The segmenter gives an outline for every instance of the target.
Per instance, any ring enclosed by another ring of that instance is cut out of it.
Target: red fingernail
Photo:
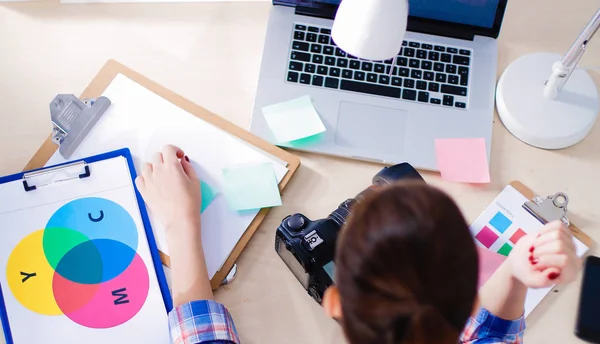
[[[536,265],[539,261],[538,259],[532,259],[534,260],[530,260],[530,261],[532,265]]]
[[[548,279],[553,280],[554,280],[559,277],[560,274],[558,273],[553,272],[548,275]]]
[[[533,253],[534,251],[534,246],[531,246],[529,250],[530,253]]]
[[[534,260],[534,256],[532,255],[530,255],[529,258],[530,261],[533,261]]]
[[[187,162],[190,162],[190,160],[188,156],[186,154],[185,159]]]

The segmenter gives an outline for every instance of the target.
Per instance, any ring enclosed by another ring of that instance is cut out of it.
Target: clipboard
[[[118,150],[45,168],[41,168],[4,177],[0,177],[0,185],[11,182],[18,181],[22,181],[23,192],[34,194],[41,188],[57,183],[68,182],[79,179],[85,179],[90,177],[94,172],[93,168],[89,168],[91,164],[121,157],[126,159],[132,185],[137,176],[134,166],[132,156],[128,148]],[[166,313],[170,312],[173,308],[172,301],[166,278],[148,215],[141,194],[134,185],[135,199],[139,210],[146,237],[153,266],[155,272],[162,297]],[[11,332],[9,316],[7,312],[4,295],[0,285],[0,318],[7,344],[13,344],[13,337]],[[82,173],[70,173],[70,176],[64,177],[67,170],[78,170]],[[32,182],[35,178],[46,181],[44,182]],[[58,176],[62,174],[62,178]]]
[[[594,246],[594,241],[585,233],[574,224],[569,221],[568,227],[571,231],[573,235],[589,248],[591,250]],[[536,193],[528,187],[522,183],[518,181],[513,181],[508,184],[513,187],[520,193],[528,199],[533,201],[536,196]],[[551,220],[543,219],[547,222],[555,219],[549,219]]]
[[[519,240],[526,235],[539,230],[547,223],[558,220],[566,224],[573,234],[576,252],[579,257],[583,257],[590,252],[594,244],[593,240],[570,221],[567,214],[568,198],[566,194],[559,192],[544,198],[539,196],[532,190],[519,181],[512,181],[506,186],[469,226],[470,231],[477,246],[479,259],[479,273],[478,288],[482,287],[506,259]],[[524,308],[524,316],[528,317],[546,298],[554,287],[536,289],[530,288],[527,292]]]
[[[141,74],[113,60],[109,60],[84,91],[80,98],[98,98],[118,75],[122,74],[150,91],[189,113],[255,147],[259,150],[267,153],[287,163],[288,172],[278,185],[281,193],[300,166],[300,158],[258,137],[211,112],[154,82]],[[212,289],[217,289],[225,279],[243,250],[266,216],[270,209],[264,207],[257,215],[250,224],[235,246],[227,259],[211,280]],[[58,148],[50,135],[25,167],[27,170],[43,167]],[[170,266],[169,256],[159,251],[161,259],[166,266]]]

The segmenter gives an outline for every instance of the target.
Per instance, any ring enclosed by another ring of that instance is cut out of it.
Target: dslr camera
[[[343,202],[326,218],[313,221],[299,213],[287,216],[277,228],[275,242],[275,250],[305,289],[317,302],[321,304],[324,292],[333,282],[335,265],[334,261],[336,243],[339,232],[351,212],[353,204],[360,202],[370,193],[379,188],[403,179],[411,179],[424,181],[420,174],[408,163],[404,163],[384,168],[373,178],[371,185],[354,198]]]

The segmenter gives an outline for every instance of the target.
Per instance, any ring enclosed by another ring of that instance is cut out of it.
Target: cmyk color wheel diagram
[[[72,321],[84,327],[101,329],[119,326],[133,318],[145,303],[149,289],[149,276],[147,267],[137,252],[138,244],[138,230],[132,217],[123,207],[112,201],[103,198],[89,197],[75,200],[63,205],[49,219],[44,229],[33,232],[19,242],[10,255],[7,266],[7,278],[10,290],[19,303],[30,311],[47,316],[66,316]]]

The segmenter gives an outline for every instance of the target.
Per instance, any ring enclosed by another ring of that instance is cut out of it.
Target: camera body
[[[351,208],[355,203],[360,202],[370,193],[378,188],[403,179],[412,179],[424,182],[420,174],[409,163],[404,163],[384,168],[372,179],[372,184],[353,199],[349,199],[343,202],[326,218],[313,221],[302,214],[296,214],[290,215],[283,219],[276,232],[275,243],[275,250],[305,289],[317,302],[321,303],[324,292],[333,283],[335,266],[334,260],[336,243],[339,232],[351,212]]]

